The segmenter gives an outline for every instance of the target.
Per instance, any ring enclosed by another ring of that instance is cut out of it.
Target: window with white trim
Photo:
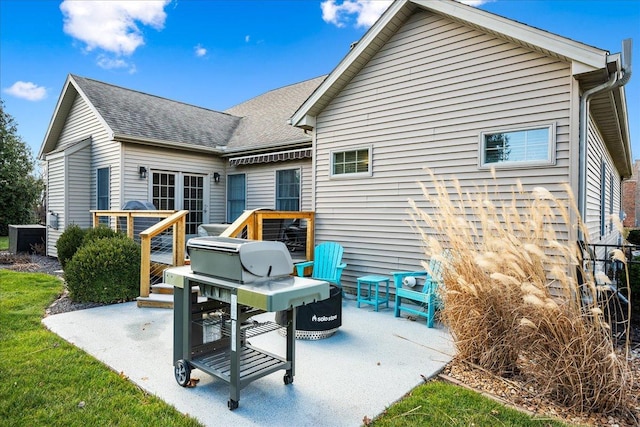
[[[110,210],[110,168],[108,167],[96,169],[96,210]],[[98,221],[102,224],[109,224],[109,218],[105,216],[101,216]]]
[[[335,151],[331,152],[331,176],[343,176],[366,175],[371,175],[371,147],[364,147],[346,151]]]
[[[285,211],[300,211],[300,168],[295,169],[279,170],[276,171],[276,210]]]
[[[480,166],[515,166],[548,165],[555,163],[555,133],[553,124],[538,127],[482,132],[480,138],[480,144],[481,148],[480,159]]]

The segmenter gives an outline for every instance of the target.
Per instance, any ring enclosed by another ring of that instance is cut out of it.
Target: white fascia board
[[[151,138],[146,138],[117,134],[113,135],[113,140],[122,143],[130,143],[154,146],[157,147],[172,148],[189,151],[205,152],[220,155],[225,151],[220,148],[204,147],[204,146],[186,143],[181,143]]]
[[[465,5],[453,0],[438,1],[430,0],[411,0],[416,4],[425,9],[449,16],[506,36],[554,53],[595,69],[604,67],[608,52],[543,30],[538,29],[504,17],[469,6]]]
[[[111,128],[95,107],[81,89],[77,83],[73,80],[73,76],[70,76],[71,81],[74,85],[78,93],[88,105],[91,111],[98,119],[104,127],[110,136],[111,134],[113,138],[114,133]]]
[[[378,35],[404,6],[409,0],[398,0],[391,4],[387,10],[375,24],[367,31],[363,37],[356,45],[342,60],[323,82],[300,107],[290,118],[292,126],[301,127],[302,121],[312,117],[308,115],[309,110],[319,101],[329,88],[333,86],[340,77],[354,62]],[[315,117],[312,121],[315,127]]]
[[[69,74],[61,91],[52,116],[51,118],[37,157],[39,159],[44,159],[44,150],[48,140],[51,134],[52,130],[62,106],[64,100],[67,95],[67,92],[69,88],[71,76]]]

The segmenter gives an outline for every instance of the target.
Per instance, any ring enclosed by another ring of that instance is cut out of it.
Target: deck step
[[[151,286],[152,292],[155,294],[164,294],[173,295],[173,285],[171,285],[164,283],[159,283]]]
[[[164,283],[159,283],[151,286],[152,292],[155,293],[162,294],[173,295],[173,285],[168,284]],[[193,292],[198,292],[199,294],[199,287],[197,286],[193,286],[192,289]]]
[[[157,284],[152,286],[153,292],[147,297],[143,297],[141,296],[137,297],[137,306],[140,307],[165,308],[172,309],[174,300],[173,293],[173,286],[165,284]],[[192,292],[199,293],[199,286],[192,286]],[[199,296],[197,301],[202,302],[206,301],[206,297]],[[170,293],[166,292],[170,287]],[[156,290],[157,286],[160,291]]]
[[[158,293],[152,293],[147,297],[143,297],[141,296],[137,297],[137,306],[140,307],[163,308],[173,309],[173,295]]]

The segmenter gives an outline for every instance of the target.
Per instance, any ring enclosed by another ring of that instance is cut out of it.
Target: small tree
[[[29,148],[17,133],[17,126],[12,116],[5,112],[4,103],[0,99],[0,207],[0,235],[8,235],[8,224],[24,224],[34,221],[36,206],[43,189],[43,184],[41,180],[32,175],[34,168],[33,159]]]

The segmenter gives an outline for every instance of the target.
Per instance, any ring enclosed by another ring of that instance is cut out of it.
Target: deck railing
[[[151,211],[135,210],[92,210],[93,227],[104,224],[124,233],[141,244],[140,297],[148,297],[152,283],[161,279],[163,270],[171,266],[180,266],[185,264],[186,222],[187,210],[176,211],[162,210]],[[223,232],[220,236],[241,238],[253,240],[265,240],[282,241],[287,247],[294,258],[297,253],[302,260],[313,260],[315,213],[308,211],[277,211],[256,209],[246,211]]]
[[[265,240],[282,241],[293,254],[297,253],[304,254],[305,260],[313,260],[314,241],[315,213],[311,211],[277,211],[261,209],[246,210],[220,235],[226,237],[235,237],[253,240]]]

